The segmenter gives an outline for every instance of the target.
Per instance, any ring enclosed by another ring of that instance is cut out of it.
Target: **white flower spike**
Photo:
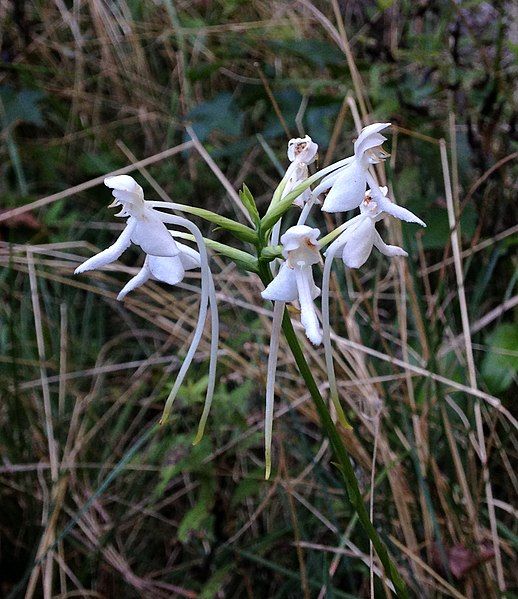
[[[354,144],[354,155],[341,166],[322,179],[320,183],[313,192],[314,197],[329,190],[322,206],[322,210],[326,212],[344,212],[358,207],[362,202],[367,185],[371,186],[371,193],[381,210],[402,220],[419,224],[425,226],[424,222],[408,210],[391,202],[386,196],[381,193],[374,177],[369,171],[370,166],[382,162],[390,155],[381,147],[386,138],[379,132],[390,126],[390,123],[375,123],[364,127]]]
[[[75,275],[104,266],[118,259],[123,252],[133,243],[140,246],[146,255],[142,269],[126,284],[116,298],[120,301],[131,291],[142,285],[151,278],[174,285],[183,280],[186,270],[201,267],[201,298],[198,319],[190,346],[165,405],[161,422],[166,422],[172,407],[173,402],[184,379],[201,339],[209,306],[211,311],[211,347],[209,365],[209,378],[204,409],[195,442],[201,439],[213,396],[216,377],[217,347],[219,332],[219,326],[214,285],[208,262],[207,252],[201,232],[195,225],[186,219],[161,212],[154,209],[157,205],[168,209],[181,210],[183,206],[173,203],[145,201],[142,188],[132,177],[125,175],[106,177],[104,182],[112,191],[115,199],[109,207],[122,206],[122,210],[115,216],[127,218],[127,226],[113,245],[86,261],[75,270]],[[165,223],[187,228],[194,237],[200,253],[174,240]]]
[[[320,230],[303,225],[298,225],[288,229],[282,236],[280,241],[283,246],[283,255],[286,261],[282,264],[278,274],[261,294],[263,298],[274,301],[293,302],[298,300],[300,304],[301,322],[308,338],[314,345],[320,345],[322,337],[314,304],[314,299],[320,295],[320,289],[314,284],[312,266],[321,262],[318,239]]]

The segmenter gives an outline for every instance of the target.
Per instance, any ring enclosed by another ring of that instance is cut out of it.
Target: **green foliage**
[[[501,324],[484,340],[487,347],[482,364],[482,373],[485,382],[493,393],[499,393],[508,389],[515,379],[518,371],[518,357],[517,353],[518,345],[518,324],[515,323],[511,324]]]
[[[302,39],[301,38],[286,40],[272,40],[269,42],[274,51],[280,55],[297,56],[314,66],[322,69],[327,66],[335,65],[333,66],[343,65],[345,60],[343,53],[334,45],[326,41],[311,39]]]
[[[197,533],[210,540],[212,539],[213,517],[211,513],[212,507],[215,499],[214,494],[214,479],[211,477],[198,477],[200,484],[199,491],[195,500],[195,504],[183,517],[178,529],[178,538],[180,542],[186,543],[192,535]]]
[[[250,228],[231,219],[215,213],[211,211],[199,208],[189,205],[185,205],[181,207],[184,212],[198,216],[211,223],[216,224],[221,228],[230,232],[237,238],[243,241],[252,243],[256,243],[257,239],[256,233]]]
[[[259,225],[260,219],[256,204],[252,194],[246,184],[243,184],[243,189],[239,191],[239,196],[250,216],[256,227]]]
[[[229,576],[233,568],[233,564],[229,563],[228,565],[222,567],[214,572],[207,583],[203,587],[199,595],[199,599],[215,599],[223,586],[225,581]]]
[[[23,89],[18,91],[8,85],[0,86],[0,99],[3,105],[2,118],[3,127],[7,128],[18,123],[25,122],[40,127],[44,125],[43,117],[39,103],[45,98],[45,94],[38,90]]]
[[[187,116],[188,120],[192,121],[193,128],[200,141],[205,141],[212,132],[219,132],[225,134],[225,136],[231,136],[238,137],[241,133],[244,119],[244,115],[239,109],[230,93],[223,92],[218,94],[212,99],[201,103],[191,110]]]

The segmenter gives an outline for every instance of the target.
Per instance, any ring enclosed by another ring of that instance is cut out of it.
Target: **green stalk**
[[[408,599],[408,594],[406,586],[389,556],[386,548],[370,520],[349,456],[316,383],[298,340],[287,310],[283,314],[282,328],[300,373],[304,380],[317,410],[322,427],[330,442],[334,456],[337,461],[348,498],[372,544],[385,570],[386,574],[393,583],[397,596],[402,599]],[[261,279],[265,286],[271,281],[271,275],[266,264],[261,262],[259,267]]]

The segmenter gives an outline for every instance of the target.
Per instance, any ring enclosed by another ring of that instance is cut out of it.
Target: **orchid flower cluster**
[[[364,128],[354,143],[354,154],[310,175],[309,167],[317,158],[318,146],[307,136],[290,140],[287,153],[290,164],[272,199],[264,216],[260,218],[254,199],[246,185],[239,194],[254,226],[249,227],[206,210],[172,202],[145,201],[142,189],[131,176],[123,175],[107,177],[104,183],[113,190],[114,201],[111,206],[123,206],[117,216],[127,219],[125,229],[112,246],[89,259],[76,269],[77,274],[113,263],[133,243],[143,250],[145,257],[142,268],[123,288],[117,297],[120,301],[130,292],[152,279],[172,285],[180,283],[188,270],[201,268],[201,295],[198,319],[191,344],[165,405],[162,423],[168,419],[172,405],[200,343],[209,309],[211,318],[211,345],[208,385],[204,407],[195,443],[201,439],[210,409],[215,385],[218,336],[218,318],[214,281],[210,270],[207,247],[231,259],[246,269],[259,274],[265,286],[262,297],[273,302],[274,308],[267,372],[265,421],[265,455],[266,479],[270,476],[275,379],[281,330],[287,302],[294,305],[300,314],[300,323],[309,341],[315,346],[323,344],[330,388],[330,397],[337,417],[343,426],[350,427],[340,402],[333,364],[329,315],[329,287],[332,264],[335,257],[340,255],[346,268],[357,269],[365,264],[374,247],[387,257],[408,256],[402,248],[385,243],[376,229],[376,223],[387,216],[426,226],[417,216],[389,199],[387,187],[380,187],[371,167],[384,161],[389,155],[381,146],[386,139],[381,133],[391,123],[374,123]],[[185,217],[176,216],[168,211],[194,214],[222,227],[254,248],[254,254],[203,238],[197,226]],[[322,202],[321,210],[330,213],[345,212],[359,208],[360,213],[321,239],[319,230],[306,224],[312,208]],[[293,205],[302,208],[297,223],[281,233],[283,217]],[[314,269],[318,265],[323,266],[322,289],[316,285]],[[177,241],[178,236],[189,239],[196,243],[196,250]],[[188,234],[168,229],[166,225],[187,229]],[[321,295],[321,317],[314,302]]]

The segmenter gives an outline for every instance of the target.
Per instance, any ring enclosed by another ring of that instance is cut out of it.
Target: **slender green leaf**
[[[255,201],[252,194],[246,184],[243,184],[243,189],[239,191],[240,198],[243,203],[256,227],[260,224],[260,218]]]
[[[295,189],[280,200],[272,207],[261,220],[261,226],[264,232],[270,230],[273,226],[284,214],[292,205],[295,199],[311,185],[312,179],[308,179],[297,186]]]
[[[250,228],[242,224],[208,210],[188,205],[182,205],[182,211],[197,216],[215,224],[222,228],[231,232],[235,236],[242,240],[255,244],[257,241],[257,233]]]

